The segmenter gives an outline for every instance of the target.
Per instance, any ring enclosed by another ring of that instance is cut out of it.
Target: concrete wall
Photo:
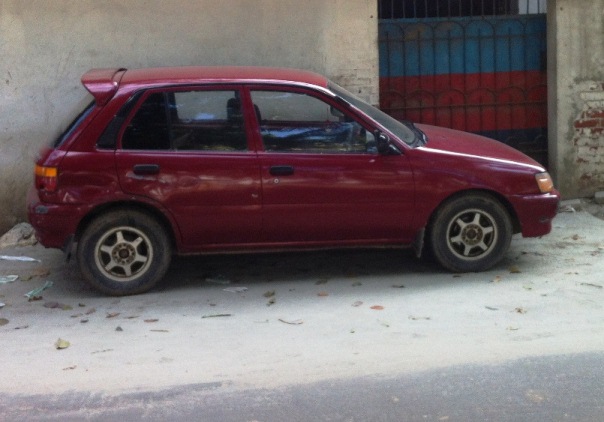
[[[548,8],[548,94],[550,169],[564,197],[571,198],[592,196],[595,192],[604,190],[604,0],[549,0]]]
[[[176,0],[1,0],[0,5],[0,160],[0,234],[25,217],[24,199],[32,179],[33,161],[38,149],[58,131],[61,123],[72,110],[83,92],[79,80],[82,73],[93,67],[137,67],[179,65],[260,65],[294,67],[311,70],[324,74],[373,103],[378,103],[377,6],[376,0],[229,0],[225,1],[207,0],[186,1]]]

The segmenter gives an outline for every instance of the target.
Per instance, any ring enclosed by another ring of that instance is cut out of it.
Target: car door
[[[143,197],[157,204],[172,214],[179,227],[184,251],[197,251],[227,245],[243,244],[258,241],[261,224],[261,210],[259,164],[255,153],[248,146],[248,127],[241,105],[239,87],[225,86],[224,87],[151,90],[144,94],[123,131],[120,144],[116,152],[116,164],[122,190],[136,197]]]
[[[378,155],[372,128],[351,111],[342,107],[332,99],[310,89],[296,88],[290,89],[257,87],[250,92],[259,125],[258,133],[262,150],[259,154],[261,165],[263,208],[262,240],[266,242],[333,244],[350,243],[410,243],[412,239],[411,226],[413,216],[414,186],[412,173],[406,155]]]

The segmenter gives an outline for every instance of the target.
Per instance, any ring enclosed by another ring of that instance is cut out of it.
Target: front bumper
[[[539,237],[550,233],[552,228],[552,219],[556,216],[560,200],[560,195],[558,191],[554,190],[548,194],[528,195],[515,195],[509,198],[516,212],[521,229],[522,237]]]

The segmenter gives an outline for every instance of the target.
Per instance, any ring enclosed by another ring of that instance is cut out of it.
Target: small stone
[[[19,223],[10,230],[0,237],[0,249],[2,248],[18,246],[28,246],[35,245],[37,242],[33,228],[30,224],[26,223]]]

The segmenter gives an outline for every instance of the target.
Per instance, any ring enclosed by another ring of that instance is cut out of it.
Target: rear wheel
[[[487,270],[495,265],[501,260],[508,249],[512,238],[512,225],[510,217],[507,211],[500,202],[488,195],[470,194],[452,199],[441,206],[435,216],[430,236],[433,255],[442,266],[454,272],[475,272]]]
[[[80,269],[87,281],[95,288],[105,293],[117,296],[141,293],[150,289],[161,280],[167,271],[171,260],[171,246],[165,230],[155,219],[144,213],[137,211],[119,210],[97,217],[85,230],[78,243],[77,254]]]

